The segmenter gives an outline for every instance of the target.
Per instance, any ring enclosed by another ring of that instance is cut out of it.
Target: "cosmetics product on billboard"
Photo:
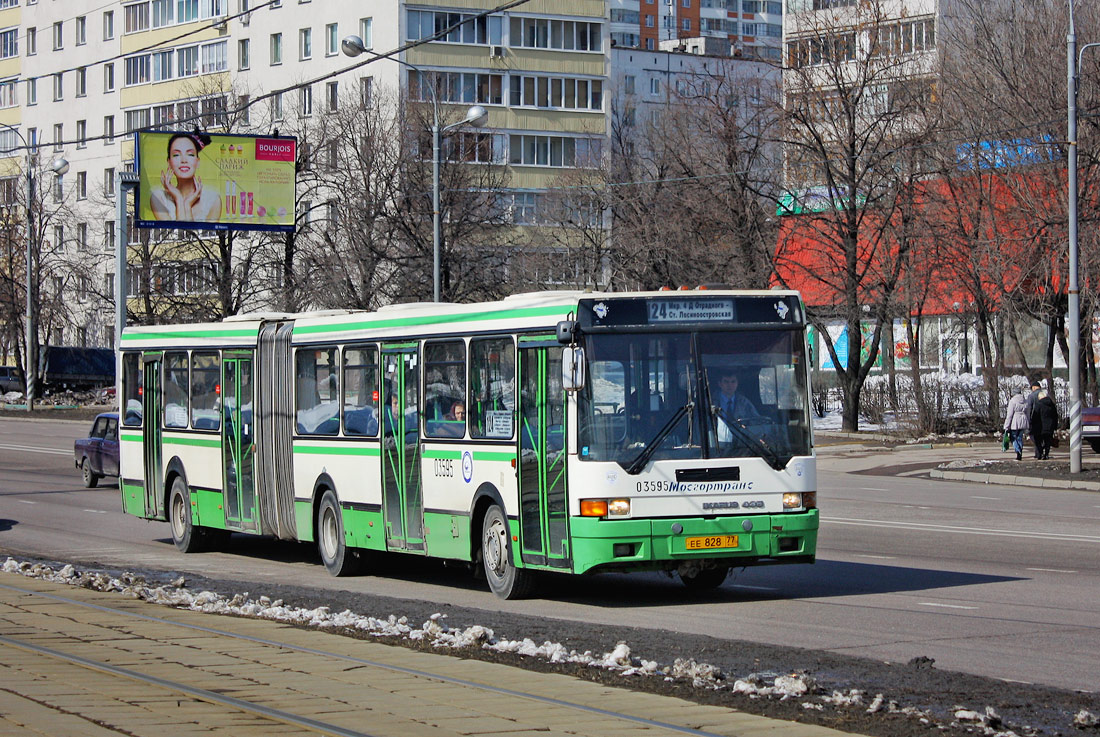
[[[250,190],[248,193],[248,215],[251,216],[254,214],[254,204],[253,197],[254,193]]]

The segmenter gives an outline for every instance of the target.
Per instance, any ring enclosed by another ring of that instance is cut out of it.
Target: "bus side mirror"
[[[585,356],[583,347],[565,347],[562,353],[562,386],[567,391],[575,391],[583,388],[585,381]]]
[[[557,341],[561,344],[565,345],[569,345],[576,342],[577,328],[577,322],[574,320],[562,320],[557,323],[556,330]]]

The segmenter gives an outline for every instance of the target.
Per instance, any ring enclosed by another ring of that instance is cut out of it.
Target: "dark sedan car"
[[[1100,453],[1100,407],[1082,408],[1082,439],[1089,444],[1095,452]]]
[[[104,413],[97,416],[87,437],[75,440],[74,459],[76,467],[82,470],[84,486],[90,488],[95,487],[101,478],[108,476],[118,477],[119,471],[118,413]]]

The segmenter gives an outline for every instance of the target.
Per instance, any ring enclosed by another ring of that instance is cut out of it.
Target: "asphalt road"
[[[1007,680],[1092,692],[1100,692],[1100,617],[1100,494],[931,480],[918,474],[951,456],[974,455],[973,449],[861,453],[823,450],[819,470],[822,528],[817,565],[746,569],[729,578],[716,595],[690,596],[677,580],[658,575],[610,575],[559,579],[548,586],[543,599],[507,603],[496,598],[460,568],[393,555],[382,560],[378,574],[348,579],[328,578],[310,546],[235,537],[230,552],[188,556],[176,553],[166,525],[123,516],[117,487],[83,490],[71,456],[72,439],[85,432],[88,423],[0,419],[0,549],[58,560],[181,571],[214,579],[252,582],[256,593],[267,583],[417,601],[484,611],[487,624],[503,614],[549,617],[586,624],[657,629],[676,635],[699,635],[813,649],[898,663],[932,657],[937,668]]]

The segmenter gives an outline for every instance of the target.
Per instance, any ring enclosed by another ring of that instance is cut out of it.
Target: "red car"
[[[97,416],[87,437],[76,439],[74,447],[74,456],[75,466],[82,471],[84,487],[94,488],[102,477],[109,476],[117,477],[119,473],[118,413],[102,413]]]

